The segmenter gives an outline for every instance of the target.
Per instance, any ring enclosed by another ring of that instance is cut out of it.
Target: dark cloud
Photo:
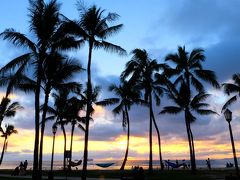
[[[240,42],[240,38],[236,37],[231,38],[233,39],[224,40],[217,44],[206,49],[207,62],[206,65],[211,69],[215,71],[219,79],[220,83],[221,83],[225,82],[231,78],[234,73],[239,73],[240,60],[240,50],[239,46]]]

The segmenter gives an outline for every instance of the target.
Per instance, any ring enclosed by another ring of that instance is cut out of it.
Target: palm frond
[[[194,75],[191,75],[191,83],[195,88],[198,92],[204,91],[204,87],[200,81],[196,78],[195,79]]]
[[[126,50],[125,50],[121,47],[117,45],[115,45],[106,41],[101,40],[103,41],[100,42],[96,41],[94,43],[95,46],[93,47],[98,49],[101,48],[102,48],[107,51],[119,54],[119,55],[123,56],[127,55]]]
[[[27,60],[28,62],[29,60],[32,56],[32,54],[30,53],[26,53],[26,54],[19,56],[16,58],[12,60],[3,67],[0,69],[0,73],[3,74],[7,72],[8,71],[14,71],[15,68],[22,65],[26,64]]]
[[[36,53],[36,47],[34,43],[23,34],[15,31],[14,29],[6,29],[4,32],[0,33],[0,37],[3,37],[4,40],[7,40],[13,43],[15,46],[20,47],[22,46],[23,47],[29,48],[32,52]]]
[[[238,100],[239,97],[236,95],[232,97],[223,105],[221,112],[222,112],[228,107]]]
[[[214,72],[214,71],[209,70],[205,70],[201,69],[202,70],[194,70],[194,73],[200,78],[206,82],[211,84],[214,87],[218,89],[220,88],[220,86],[218,82],[217,83],[217,78]]]
[[[177,114],[183,111],[183,109],[179,107],[175,106],[165,106],[161,112],[159,113],[162,114],[167,114],[165,113],[170,114]]]
[[[222,85],[224,89],[224,92],[229,95],[232,93],[240,93],[240,86],[236,85],[237,84],[227,83],[223,83]]]
[[[105,39],[112,36],[112,35],[116,34],[120,31],[122,30],[123,26],[123,24],[119,24],[119,25],[112,26],[105,29],[104,29],[99,33],[102,38],[103,36],[103,39]]]
[[[101,101],[99,101],[95,103],[96,105],[105,106],[113,105],[114,104],[119,103],[120,100],[117,98],[107,98],[109,99],[105,99]]]
[[[219,114],[215,112],[216,111],[205,109],[197,109],[196,112],[201,115],[206,115],[215,114]]]
[[[191,109],[193,110],[198,109],[204,107],[209,107],[210,105],[206,103],[193,103],[195,104],[191,104]]]
[[[202,101],[204,101],[211,95],[204,92],[201,92],[199,93],[195,96],[193,98],[191,101],[190,105],[193,107]]]

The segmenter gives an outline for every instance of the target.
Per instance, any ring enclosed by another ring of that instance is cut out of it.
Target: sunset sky
[[[156,58],[159,62],[163,62],[166,54],[176,52],[178,46],[185,45],[188,52],[195,48],[204,48],[206,57],[204,67],[215,71],[220,83],[230,81],[232,74],[240,71],[240,10],[240,1],[236,0],[227,1],[223,0],[176,0],[172,1],[166,0],[123,0],[119,1],[109,0],[85,0],[86,5],[90,5],[94,3],[109,12],[117,12],[120,16],[118,23],[124,23],[124,28],[120,33],[108,40],[111,42],[120,45],[129,53],[135,48],[146,49],[152,58]],[[213,95],[209,99],[210,106],[220,115],[198,117],[197,121],[191,126],[195,140],[196,159],[214,158],[231,158],[232,154],[228,126],[221,113],[221,107],[228,98],[219,90],[212,89],[206,86],[208,92]],[[111,112],[112,107],[106,108],[96,107],[96,112],[90,128],[89,158],[98,159],[122,159],[126,148],[126,134],[121,125],[121,116],[114,116]],[[14,160],[32,159],[33,155],[34,131],[34,98],[33,94],[26,95],[22,92],[15,92],[12,96],[12,100],[19,101],[24,108],[13,119],[5,119],[3,123],[13,123],[20,133],[9,138],[8,151],[3,159]],[[189,159],[189,152],[183,115],[158,115],[164,105],[171,103],[163,97],[161,107],[154,107],[158,125],[161,133],[163,154],[163,159]],[[99,50],[93,52],[93,75],[94,83],[102,87],[101,99],[113,96],[106,89],[110,83],[116,82],[126,63],[132,56],[122,57]],[[130,113],[131,129],[129,159],[148,159],[149,148],[148,143],[148,136],[149,118],[147,109],[143,107],[133,107]],[[13,28],[28,35],[28,0],[1,0],[0,13],[0,33],[7,28]],[[0,63],[1,67],[13,58],[25,51],[14,47],[7,42],[0,39]],[[240,109],[238,104],[231,107],[233,114],[232,125],[237,152],[240,156]],[[75,132],[73,147],[73,159],[80,159],[83,155],[83,132],[79,128]],[[77,19],[76,0],[58,0],[62,3],[61,12],[70,19]],[[52,139],[51,126],[52,122],[48,121],[44,147],[44,159],[49,161],[51,150]],[[58,129],[56,140],[56,158],[61,161],[63,149],[63,140],[62,131]],[[70,56],[77,57],[85,68],[87,61],[87,49],[82,49],[69,53]],[[154,130],[154,158],[157,159],[158,150],[156,134]],[[77,77],[80,82],[85,82],[86,72]],[[1,88],[1,98],[4,93],[5,89]],[[0,142],[2,148],[3,138]]]

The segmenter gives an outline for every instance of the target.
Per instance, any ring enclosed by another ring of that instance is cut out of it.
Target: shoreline
[[[163,179],[164,180],[170,180],[174,179],[181,180],[224,180],[226,176],[235,175],[235,173],[234,169],[229,169],[225,168],[227,169],[211,169],[213,170],[199,169],[197,170],[196,174],[192,174],[190,170],[177,169],[173,170],[166,170],[162,171],[158,170],[154,170],[152,174],[148,174],[147,170],[144,171],[144,176],[145,174],[146,179],[151,180]],[[118,170],[89,170],[88,173],[88,179],[96,180],[99,179],[113,180],[120,179],[121,175],[123,174],[127,174],[131,172],[131,170],[126,170],[122,171]],[[33,171],[27,171],[27,176],[11,176],[12,169],[7,169],[9,170],[0,170],[0,177],[4,177],[4,179],[9,180],[21,179],[22,180],[27,179],[31,179],[31,172]],[[69,180],[71,179],[74,180],[80,177],[81,177],[81,170],[74,170],[68,173]],[[64,179],[66,174],[62,171],[57,170],[59,171],[54,171],[55,179]],[[46,179],[49,171],[43,171],[43,175]]]

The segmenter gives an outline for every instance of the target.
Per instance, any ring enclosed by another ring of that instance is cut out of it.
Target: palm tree
[[[70,98],[70,88],[67,87],[69,86],[65,86],[65,88],[58,88],[57,93],[53,93],[52,95],[54,99],[54,107],[50,107],[50,106],[47,107],[47,111],[50,116],[47,117],[46,120],[56,120],[56,125],[60,125],[63,132],[64,138],[64,153],[63,166],[65,171],[66,169],[65,153],[66,151],[66,134],[65,125],[71,123],[72,127],[71,132],[71,136],[70,151],[72,155],[72,146],[73,136],[74,130],[76,125],[81,129],[84,131],[84,126],[81,124],[85,122],[85,118],[79,116],[79,112],[85,107],[85,100],[80,100],[76,97],[74,96]],[[80,92],[80,86],[79,84],[79,88],[71,92],[78,95],[82,95]]]
[[[2,133],[1,137],[4,137],[4,140],[3,147],[0,159],[0,166],[2,163],[3,158],[5,151],[6,153],[8,142],[8,137],[13,134],[16,134],[17,132],[17,131],[13,125],[6,125],[6,129],[5,131],[1,128],[0,127],[0,132]]]
[[[63,148],[64,155],[63,160],[63,164],[64,172],[66,169],[66,160],[65,156],[66,148],[66,133],[65,126],[67,123],[64,119],[65,115],[66,117],[67,109],[67,103],[68,97],[70,93],[68,90],[69,89],[59,89],[56,93],[52,93],[52,95],[54,99],[54,107],[52,107],[48,106],[48,110],[46,111],[51,115],[45,119],[47,120],[51,120],[56,119],[56,125],[60,125],[61,128],[63,132],[64,140],[64,150]]]
[[[152,122],[153,122],[157,132],[158,137],[159,149],[159,156],[161,169],[163,169],[163,164],[162,160],[161,147],[160,133],[156,123],[153,108],[153,97],[154,97],[157,105],[160,105],[160,97],[163,93],[163,89],[160,84],[156,82],[154,78],[155,74],[156,73],[162,68],[165,66],[163,65],[158,64],[156,60],[152,60],[149,56],[146,50],[138,49],[134,49],[132,52],[133,56],[130,61],[126,64],[126,67],[121,76],[124,80],[130,76],[131,81],[136,81],[142,88],[145,91],[144,96],[149,105],[149,116],[150,118],[149,123],[150,121],[149,128],[149,144],[150,148],[149,159],[149,172],[152,172],[153,167],[152,166]]]
[[[189,145],[191,165],[194,166],[195,164],[194,144],[193,135],[191,130],[191,126],[190,126],[192,122],[195,122],[196,118],[194,114],[195,112],[195,114],[204,115],[215,114],[217,113],[213,111],[208,109],[209,106],[210,105],[204,102],[210,95],[211,94],[207,94],[204,92],[200,92],[192,98],[191,99],[191,95],[186,93],[188,89],[187,85],[183,80],[181,84],[179,90],[175,89],[172,85],[171,87],[167,93],[168,98],[174,102],[175,106],[165,106],[161,112],[162,114],[166,113],[173,114],[178,114],[182,112],[184,112],[185,117],[185,121],[187,132]],[[192,166],[192,171],[194,172],[195,170]]]
[[[177,76],[175,80],[174,84],[177,85],[183,81],[186,85],[186,92],[184,93],[188,94],[190,100],[191,96],[191,87],[193,86],[198,92],[202,92],[204,91],[204,87],[202,83],[202,81],[209,83],[212,87],[218,88],[220,87],[215,74],[214,71],[203,69],[202,64],[205,60],[205,57],[203,53],[205,51],[202,49],[193,49],[190,54],[186,51],[184,46],[182,47],[178,47],[178,52],[174,54],[170,54],[166,56],[165,61],[167,61],[172,63],[177,66],[173,68],[172,69],[172,76]],[[190,152],[192,161],[191,162],[192,171],[194,172],[196,170],[195,155],[194,147],[190,146]],[[191,134],[191,131],[187,133]]]
[[[129,113],[128,113],[132,105],[137,104],[146,104],[145,101],[144,101],[140,99],[141,95],[140,88],[139,88],[131,82],[124,81],[118,86],[114,84],[113,84],[109,86],[109,90],[113,92],[118,97],[116,98],[111,98],[105,99],[97,103],[97,105],[101,105],[104,106],[116,104],[118,105],[111,111],[116,115],[122,113],[122,125],[124,129],[127,128],[127,145],[123,162],[121,166],[120,170],[124,170],[128,155],[129,148],[130,130],[130,122]]]
[[[45,126],[48,103],[49,98],[49,94],[50,94],[52,89],[56,89],[57,90],[60,88],[68,88],[69,91],[78,91],[81,87],[78,83],[72,82],[68,82],[76,73],[81,72],[82,68],[78,61],[76,60],[71,60],[66,57],[65,57],[58,53],[53,53],[48,56],[46,60],[43,64],[43,87],[45,95],[43,107],[42,117],[41,128],[40,147],[39,150],[39,171],[43,170],[42,169],[42,157],[43,145],[43,141]]]
[[[233,82],[234,83],[224,83],[223,85],[224,91],[227,95],[236,94],[232,96],[224,105],[222,109],[222,112],[233,103],[237,101],[240,95],[240,74],[236,73],[238,74],[233,74],[232,78]]]
[[[85,122],[85,118],[84,117],[80,117],[79,112],[80,114],[80,110],[83,110],[84,106],[85,106],[84,101],[79,99],[76,97],[71,97],[67,102],[67,109],[66,107],[67,113],[65,115],[66,123],[71,123],[72,128],[71,129],[71,133],[70,150],[70,156],[69,161],[70,163],[72,159],[72,153],[73,137],[76,124],[81,130],[85,131],[85,130],[82,124]],[[69,162],[69,171],[70,169],[71,171],[71,167]]]
[[[112,23],[118,19],[119,15],[115,13],[108,13],[108,15],[104,16],[105,10],[98,8],[94,5],[87,7],[82,6],[80,2],[78,4],[78,10],[80,14],[80,21],[67,21],[66,26],[71,32],[82,39],[83,36],[88,43],[88,50],[89,48],[88,54],[87,77],[88,77],[87,84],[87,99],[91,99],[92,93],[91,71],[92,53],[93,49],[98,49],[102,48],[107,51],[114,52],[122,55],[127,54],[125,50],[119,46],[118,46],[106,41],[107,38],[115,34],[121,30],[123,25],[121,24],[113,26],[110,26],[110,23]],[[85,135],[83,167],[82,176],[82,180],[86,180],[87,170],[88,147],[89,129],[89,123],[91,111],[91,102],[87,102],[86,116]]]
[[[16,111],[17,111],[23,108],[24,107],[20,106],[19,102],[15,102],[11,103],[11,100],[9,98],[3,97],[0,104],[0,128],[2,124],[2,122],[4,119],[5,118],[14,117],[16,113]]]
[[[28,52],[12,60],[0,70],[0,73],[4,75],[4,73],[9,72],[14,69],[18,68],[18,70],[12,72],[17,72],[20,74],[25,71],[29,64],[34,67],[34,76],[36,77],[35,100],[35,136],[34,151],[33,174],[33,179],[41,179],[41,176],[38,175],[39,135],[39,115],[40,109],[39,104],[40,90],[40,86],[42,79],[42,65],[46,58],[46,53],[60,49],[67,49],[73,47],[79,47],[80,43],[72,43],[73,38],[64,32],[64,28],[61,24],[59,13],[59,9],[60,7],[56,0],[52,0],[46,4],[43,0],[30,0],[29,16],[30,18],[30,31],[35,39],[33,41],[23,34],[12,29],[8,29],[1,33],[0,36],[7,40],[11,42],[16,46],[26,48]]]

